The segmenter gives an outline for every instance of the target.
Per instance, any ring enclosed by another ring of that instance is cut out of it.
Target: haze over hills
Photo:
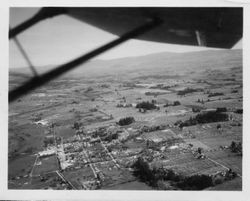
[[[235,67],[242,65],[242,50],[237,49],[233,50],[211,50],[195,52],[181,53],[164,52],[142,56],[136,57],[130,57],[108,60],[93,60],[84,64],[64,75],[64,77],[72,77],[99,76],[105,74],[116,74],[129,72],[133,72],[143,70],[149,73],[155,72],[156,73],[164,72],[181,73],[194,70],[196,71],[210,69],[221,69]],[[21,74],[26,75],[31,75],[29,68],[10,68],[10,75],[17,75]],[[53,66],[47,66],[43,67],[35,67],[40,74],[55,67]]]

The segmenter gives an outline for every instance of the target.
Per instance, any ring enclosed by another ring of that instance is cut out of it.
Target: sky
[[[104,44],[117,38],[118,37],[114,35],[65,15],[61,15],[56,17],[42,21],[22,33],[17,37],[23,48],[26,52],[33,65],[35,66],[58,65],[67,62]],[[208,48],[179,45],[175,45],[152,42],[137,40],[130,40],[113,49],[104,53],[94,59],[105,59],[105,60],[125,57],[145,55],[153,53],[164,52],[181,52],[200,51]],[[40,8],[10,8],[10,27],[14,27],[33,16]],[[10,68],[16,68],[29,66],[27,64],[13,40],[10,40],[9,45],[9,60]],[[235,47],[240,48],[241,46],[241,42]]]

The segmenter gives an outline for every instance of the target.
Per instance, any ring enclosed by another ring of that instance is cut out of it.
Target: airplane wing
[[[52,7],[48,8],[44,8],[35,16],[26,22],[26,26],[34,24],[42,19],[55,16],[59,14],[65,14],[73,17],[114,34],[120,36],[152,19],[158,19],[162,21],[161,25],[153,29],[142,35],[135,37],[137,39],[174,44],[187,45],[222,48],[231,48],[242,38],[243,32],[243,7],[83,7]],[[12,36],[16,29],[10,30],[10,36]],[[16,28],[17,30],[20,26]]]
[[[114,34],[120,36],[130,30],[144,23],[148,20],[154,18],[160,19],[163,23],[159,26],[135,38],[139,39],[164,43],[200,46],[222,48],[231,48],[242,38],[243,26],[243,8],[215,7],[211,8],[183,7],[178,8],[174,7],[127,7],[119,8],[113,7],[109,8],[107,7],[101,8],[67,8],[67,14],[78,19]]]

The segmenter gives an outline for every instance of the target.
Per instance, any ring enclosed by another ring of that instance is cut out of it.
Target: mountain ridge
[[[130,57],[120,58],[108,60],[102,60],[100,59],[92,60],[81,65],[77,68],[64,75],[64,76],[75,77],[79,77],[83,76],[100,74],[126,72],[135,70],[144,70],[168,70],[175,69],[181,71],[188,70],[190,67],[190,70],[200,69],[207,68],[227,68],[234,67],[234,65],[242,65],[242,49],[234,49],[232,50],[209,50],[190,52],[181,53],[165,52],[156,53],[134,57]],[[31,72],[29,68],[10,68],[10,74],[20,73],[26,75],[31,75]],[[45,72],[54,68],[55,66],[51,65],[47,65],[49,66],[37,67],[36,68],[40,75]]]

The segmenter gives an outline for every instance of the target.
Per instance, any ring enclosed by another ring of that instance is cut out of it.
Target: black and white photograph
[[[115,190],[172,191],[242,191],[243,123],[243,7],[156,7],[9,7],[9,52],[8,135],[8,190],[14,190]]]

